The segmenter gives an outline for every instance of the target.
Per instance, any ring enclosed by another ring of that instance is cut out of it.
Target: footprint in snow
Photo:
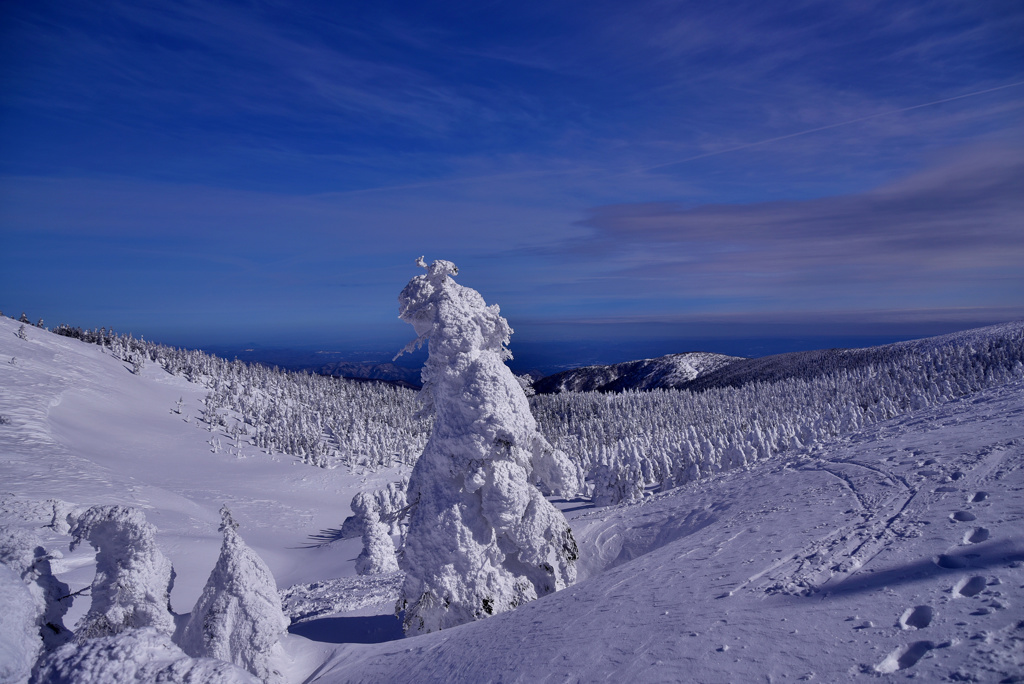
[[[913,608],[907,609],[899,619],[898,623],[899,627],[903,630],[923,629],[929,626],[934,616],[934,611],[930,606],[924,605],[920,605]]]
[[[966,532],[963,538],[963,544],[975,544],[983,542],[989,539],[990,535],[990,531],[984,527],[976,527]]]
[[[931,650],[935,648],[934,642],[928,641],[917,641],[897,648],[888,655],[882,662],[875,666],[875,670],[880,673],[891,673],[909,668],[916,664],[919,660]]]
[[[956,511],[949,516],[953,521],[960,522],[967,522],[976,520],[977,516],[970,512],[966,511]]]
[[[961,569],[967,567],[968,564],[966,559],[960,556],[956,556],[947,554],[941,554],[932,560],[939,567],[945,569]]]
[[[987,585],[986,577],[980,576],[975,576],[962,579],[955,584],[952,591],[954,597],[971,597],[975,596],[984,590]]]

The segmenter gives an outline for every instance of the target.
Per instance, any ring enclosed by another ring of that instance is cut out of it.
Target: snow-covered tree
[[[76,637],[80,640],[117,634],[128,629],[150,627],[167,634],[173,633],[175,626],[169,603],[169,597],[174,578],[174,572],[170,562],[159,550],[155,541],[156,528],[146,521],[144,514],[135,508],[113,505],[93,506],[80,515],[73,517],[71,551],[85,539],[97,550],[96,574],[91,587],[92,605],[76,629]]]
[[[284,677],[273,668],[271,661],[281,655],[280,638],[290,623],[283,613],[275,579],[266,564],[238,535],[236,524],[226,506],[221,509],[223,541],[219,558],[192,613],[181,634],[180,645],[185,652],[195,657],[213,657],[233,663],[247,670],[264,682],[282,682]]]
[[[38,608],[35,620],[37,634],[49,651],[70,640],[71,632],[63,625],[63,618],[71,604],[69,587],[53,575],[50,562],[53,557],[60,557],[60,553],[49,554],[30,533],[0,527],[0,562],[16,573],[25,584]]]
[[[390,573],[399,571],[393,543],[390,536],[391,526],[381,519],[381,507],[375,500],[374,494],[369,492],[358,492],[353,499],[351,505],[355,517],[359,523],[364,548],[356,560],[356,572],[361,575]]]
[[[624,455],[620,452],[614,453],[593,468],[590,475],[593,485],[592,499],[595,506],[607,506],[623,503],[633,503],[642,500],[644,495],[644,483],[640,461],[636,453],[631,451]]]
[[[400,318],[414,326],[417,336],[406,351],[428,342],[430,354],[422,375],[427,406],[435,413],[433,432],[412,473],[408,493],[412,513],[400,565],[407,574],[398,608],[403,609],[406,634],[430,632],[505,611],[575,582],[576,545],[566,519],[529,483],[536,446],[542,440],[521,385],[503,362],[511,357],[506,346],[512,331],[496,305],[487,306],[480,294],[453,281],[457,269],[450,261],[435,261],[428,267],[421,257],[416,263],[428,271],[413,278],[400,294]]]

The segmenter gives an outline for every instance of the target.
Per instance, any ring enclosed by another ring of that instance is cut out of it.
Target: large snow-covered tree
[[[114,505],[92,507],[73,519],[71,550],[86,539],[97,551],[96,574],[91,587],[92,605],[76,629],[76,637],[81,640],[114,635],[129,629],[149,627],[168,635],[174,632],[175,627],[169,601],[174,575],[170,561],[160,552],[155,541],[156,528],[146,521],[144,514],[136,508]]]
[[[405,609],[404,625],[407,635],[430,632],[501,612],[574,583],[577,548],[567,521],[530,482],[535,458],[550,458],[554,452],[538,431],[522,387],[504,361],[511,357],[507,347],[512,331],[496,305],[488,306],[479,293],[452,280],[458,269],[451,262],[440,260],[427,266],[421,257],[416,263],[428,271],[412,279],[399,296],[401,319],[413,325],[418,337],[405,350],[427,343],[430,353],[423,372],[423,393],[435,416],[433,432],[412,473],[407,496],[412,512],[400,564],[406,575],[399,607]],[[575,477],[575,470],[565,468],[566,475]]]
[[[181,635],[180,645],[185,652],[194,657],[211,657],[230,662],[247,670],[264,682],[282,682],[284,677],[272,666],[272,660],[281,655],[280,638],[288,626],[288,620],[283,614],[275,580],[266,564],[238,535],[237,526],[226,506],[221,509],[223,541],[219,558]]]

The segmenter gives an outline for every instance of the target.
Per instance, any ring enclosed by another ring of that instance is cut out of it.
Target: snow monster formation
[[[272,661],[281,656],[280,638],[287,630],[288,620],[283,614],[275,580],[267,565],[241,538],[237,531],[238,525],[225,505],[221,510],[223,541],[219,558],[183,630],[179,645],[187,654],[196,658],[210,657],[229,662],[247,670],[264,682],[271,683],[284,682],[283,676],[273,668]]]
[[[174,579],[174,572],[170,562],[159,550],[155,542],[156,528],[147,522],[143,513],[132,507],[107,505],[94,506],[75,518],[70,533],[73,538],[70,547],[72,551],[85,539],[97,550],[96,574],[91,587],[92,604],[88,612],[81,620],[76,630],[76,637],[79,641],[118,634],[127,630],[150,627],[169,636],[176,630],[169,599]]]
[[[432,434],[412,473],[407,494],[412,513],[400,565],[406,576],[398,608],[405,611],[404,628],[407,635],[427,633],[496,614],[574,583],[577,547],[567,522],[530,481],[533,470],[556,474],[564,481],[548,483],[553,490],[572,489],[577,474],[571,464],[541,437],[520,383],[503,362],[512,357],[506,346],[513,332],[495,304],[488,307],[480,294],[451,280],[458,270],[451,262],[439,260],[427,266],[422,257],[416,262],[428,272],[413,278],[400,294],[400,318],[413,326],[418,336],[404,351],[410,351],[428,342],[429,356],[423,371],[423,395],[435,418]]]

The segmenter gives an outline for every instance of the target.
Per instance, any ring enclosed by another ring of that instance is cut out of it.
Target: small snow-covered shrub
[[[168,635],[153,628],[127,630],[118,634],[65,645],[43,659],[32,684],[256,684],[260,681],[248,672],[229,663],[209,658],[191,658],[171,641]]]
[[[167,634],[173,633],[175,626],[169,603],[174,574],[170,561],[158,549],[155,540],[156,528],[147,522],[142,512],[130,507],[108,505],[93,507],[73,519],[71,550],[86,539],[97,551],[97,567],[91,590],[93,604],[76,629],[76,637],[80,640],[117,634],[127,629],[150,627]]]
[[[428,341],[429,355],[423,374],[425,404],[435,415],[432,434],[410,477],[408,498],[412,513],[400,564],[406,576],[399,608],[403,609],[406,634],[426,633],[496,614],[575,582],[576,545],[567,521],[530,482],[536,445],[541,438],[521,385],[503,361],[511,357],[506,346],[512,331],[496,306],[487,306],[480,294],[451,280],[457,269],[448,261],[435,261],[428,267],[421,258],[417,263],[428,272],[413,278],[400,294],[401,319],[413,325],[418,338],[405,348],[409,350]]]
[[[284,678],[271,667],[271,659],[281,655],[280,638],[289,625],[283,613],[275,580],[263,560],[245,544],[237,532],[237,525],[225,506],[221,511],[222,519],[220,530],[224,535],[220,555],[203,591],[182,632],[179,642],[183,650],[191,656],[217,658],[243,667],[264,682],[281,682]]]

